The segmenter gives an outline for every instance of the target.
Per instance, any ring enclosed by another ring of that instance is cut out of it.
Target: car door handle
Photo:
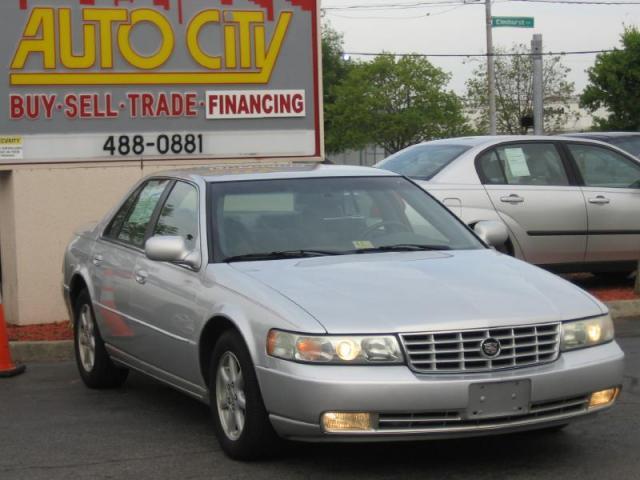
[[[93,256],[92,263],[96,266],[100,266],[104,260],[104,258],[101,254],[97,254]]]
[[[144,270],[137,270],[135,273],[135,280],[140,284],[145,284],[147,280],[148,276],[148,272]]]
[[[510,203],[514,204],[518,203],[522,203],[524,202],[524,198],[516,194],[510,194],[512,195],[500,197],[500,200],[505,203]]]
[[[599,195],[594,198],[590,198],[588,199],[589,203],[601,205],[607,204],[611,203],[609,199],[601,195]]]

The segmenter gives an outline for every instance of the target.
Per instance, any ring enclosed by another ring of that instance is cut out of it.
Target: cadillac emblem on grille
[[[497,357],[500,353],[501,349],[501,345],[499,340],[490,337],[483,340],[480,346],[483,355],[488,358],[493,358]]]

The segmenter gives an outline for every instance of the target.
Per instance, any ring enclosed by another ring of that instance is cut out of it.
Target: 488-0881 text
[[[143,135],[131,135],[109,136],[103,146],[103,150],[113,156],[144,155],[147,149],[155,149],[159,155],[199,154],[203,153],[203,134],[160,134],[154,139],[147,140]]]

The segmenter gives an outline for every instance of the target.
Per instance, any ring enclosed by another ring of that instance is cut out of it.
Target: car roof
[[[613,131],[609,132],[585,132],[571,133],[565,134],[562,136],[576,137],[580,137],[597,139],[604,138],[628,137],[633,136],[640,136],[640,132],[618,132]]]
[[[340,177],[400,176],[392,172],[368,167],[333,165],[329,165],[313,163],[288,164],[276,163],[261,163],[254,161],[253,163],[237,164],[239,163],[213,164],[205,166],[165,171],[156,173],[149,176],[165,176],[188,179],[200,178],[206,182],[223,182],[274,179],[305,178]]]
[[[482,136],[476,136],[458,137],[427,141],[415,145],[413,146],[424,145],[461,145],[470,147],[474,147],[486,145],[492,145],[500,142],[523,141],[540,141],[567,140],[566,135],[551,135],[547,136],[533,135],[486,135]]]

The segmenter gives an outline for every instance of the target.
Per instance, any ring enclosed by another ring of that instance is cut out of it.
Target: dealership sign
[[[244,158],[321,157],[318,19],[317,0],[3,0],[0,4],[3,46],[0,56],[6,78],[0,84],[0,97],[7,107],[0,119],[0,165],[93,160],[138,160],[146,158]]]

